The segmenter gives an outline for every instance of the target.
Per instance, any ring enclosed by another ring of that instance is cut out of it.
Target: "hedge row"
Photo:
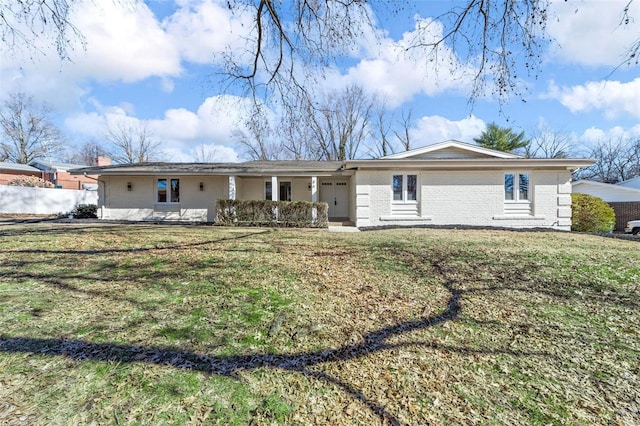
[[[256,200],[216,200],[216,224],[228,226],[268,226],[291,227],[328,227],[328,203],[316,203],[301,201],[290,202],[284,201]]]

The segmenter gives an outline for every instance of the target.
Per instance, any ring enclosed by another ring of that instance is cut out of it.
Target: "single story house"
[[[215,204],[217,199],[263,199],[293,201],[301,200],[326,202],[329,206],[329,219],[351,221],[358,227],[425,225],[463,225],[523,228],[540,227],[569,230],[571,223],[571,171],[592,165],[593,159],[530,159],[457,141],[448,141],[372,160],[326,161],[251,161],[240,163],[146,163],[95,167],[73,170],[72,175],[85,173],[99,176],[99,218],[111,220],[154,220],[215,221]]]

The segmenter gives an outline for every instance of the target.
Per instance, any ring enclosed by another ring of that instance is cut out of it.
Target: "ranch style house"
[[[217,199],[302,201],[327,202],[330,220],[351,221],[358,227],[433,225],[458,225],[527,228],[538,227],[569,230],[571,223],[571,171],[594,164],[591,159],[533,159],[457,141],[448,141],[375,159],[338,161],[251,161],[239,163],[146,163],[92,167],[73,170],[73,174],[98,175],[98,217],[107,220],[158,221],[166,220],[215,222]]]

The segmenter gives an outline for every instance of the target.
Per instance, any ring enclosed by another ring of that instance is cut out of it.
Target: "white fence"
[[[67,213],[74,209],[77,205],[84,204],[97,204],[98,198],[97,191],[40,188],[0,185],[0,213],[17,214],[50,214]]]

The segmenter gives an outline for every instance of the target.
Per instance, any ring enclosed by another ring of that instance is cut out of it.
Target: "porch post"
[[[229,176],[229,184],[228,182],[229,188],[229,199],[231,200],[235,200],[236,198],[236,183],[235,176]]]
[[[318,189],[317,180],[318,182],[317,176],[312,176],[311,181],[311,201],[314,202],[314,203],[318,201]]]
[[[279,197],[279,193],[278,180],[277,176],[273,176],[271,177],[272,185],[272,201],[278,201]]]
[[[278,201],[279,197],[279,193],[278,180],[277,176],[272,176],[271,178],[272,190],[272,201]],[[274,218],[276,222],[277,223],[279,219],[279,214],[277,205],[274,209]]]
[[[317,176],[312,176],[311,181],[311,201],[314,203],[318,202],[318,195]],[[317,223],[317,207],[312,207],[312,222],[313,224]]]

